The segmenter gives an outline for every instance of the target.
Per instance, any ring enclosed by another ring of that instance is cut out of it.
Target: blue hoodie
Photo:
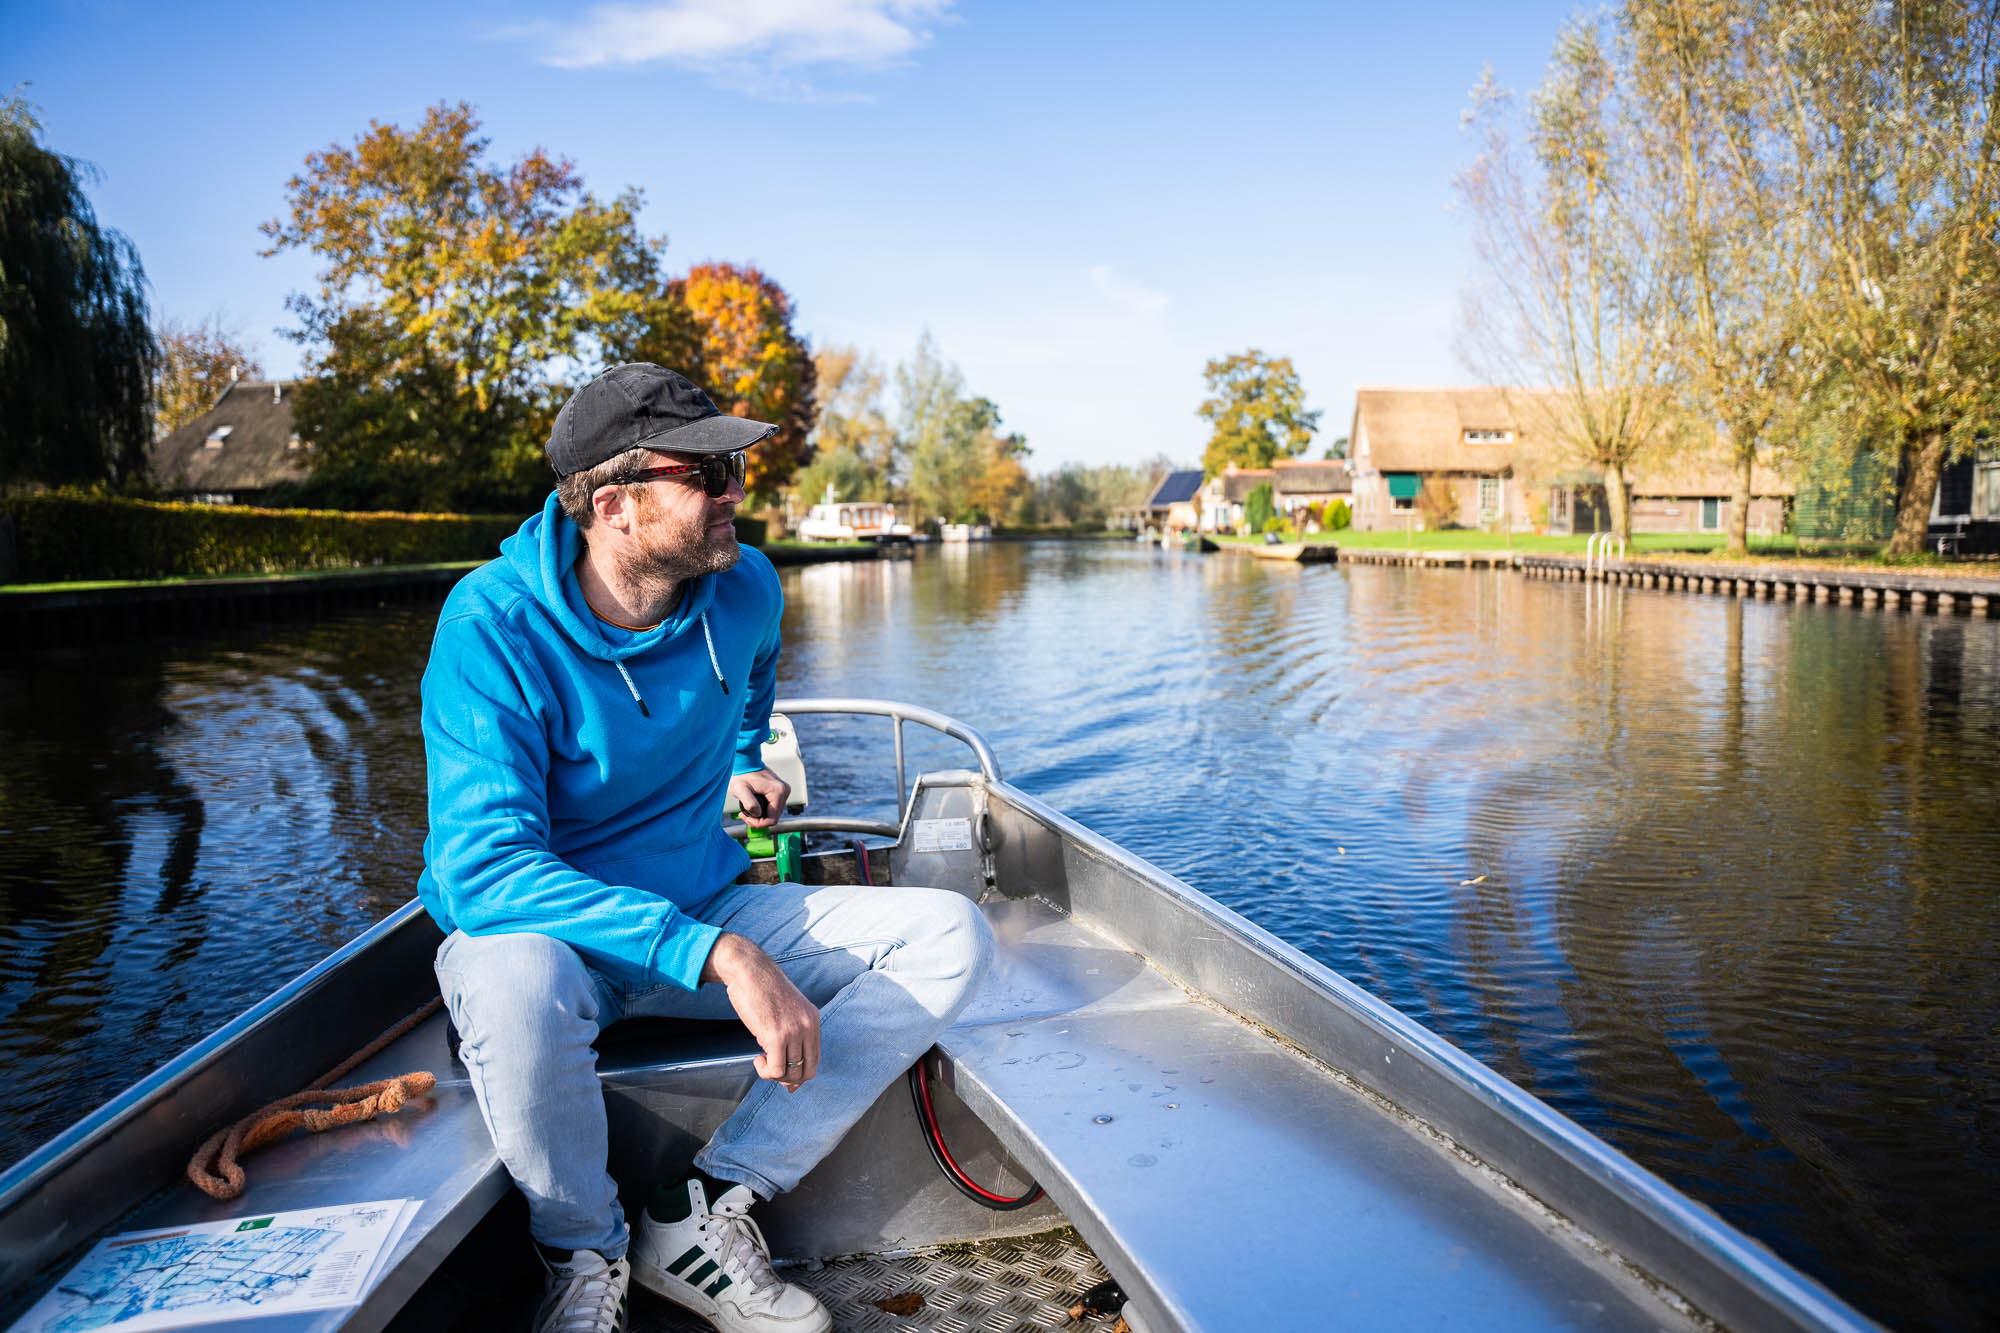
[[[583,537],[552,494],[542,511],[501,544],[501,557],[462,579],[444,603],[422,687],[422,726],[428,766],[429,825],[419,896],[441,928],[476,935],[534,931],[568,943],[596,970],[625,984],[671,982],[693,990],[719,929],[683,914],[737,878],[749,861],[720,825],[729,776],[758,770],[775,691],[782,594],[774,569],[761,553],[748,547],[732,570],[690,580],[672,617],[652,630],[628,632],[597,619],[583,598],[574,571]]]

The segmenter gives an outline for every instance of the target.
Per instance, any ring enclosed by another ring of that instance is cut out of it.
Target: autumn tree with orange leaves
[[[814,425],[816,374],[812,352],[793,329],[793,303],[782,287],[754,267],[711,261],[665,283],[660,304],[649,311],[647,332],[631,350],[630,359],[653,361],[682,372],[702,387],[723,412],[778,424],[778,433],[749,451],[745,490],[766,503],[787,486],[811,453],[807,438]]]

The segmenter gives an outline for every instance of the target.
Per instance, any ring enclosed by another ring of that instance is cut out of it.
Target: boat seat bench
[[[1459,1328],[1470,1310],[1483,1330],[1686,1327],[1684,1318],[1632,1278],[1593,1255],[1529,1203],[1297,1050],[1191,995],[1133,955],[1042,903],[1029,900],[986,905],[1002,944],[994,973],[972,1010],[938,1042],[942,1077],[1049,1193],[1156,1329]]]

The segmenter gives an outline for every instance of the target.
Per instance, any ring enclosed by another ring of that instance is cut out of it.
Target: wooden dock
[[[1894,607],[1985,616],[2000,614],[2000,578],[1911,571],[1758,564],[1723,564],[1705,560],[1609,559],[1504,549],[1352,548],[1328,543],[1230,544],[1226,549],[1273,561],[1338,562],[1432,568],[1513,569],[1528,577],[1601,582],[1630,587],[1879,607]]]
[[[1340,549],[1339,558],[1342,562],[1427,567],[1489,568],[1511,568],[1516,562],[1516,554],[1510,550],[1497,548],[1475,549],[1372,548],[1364,549]]]
[[[1978,616],[1992,615],[2000,604],[2000,579],[1911,572],[1768,565],[1717,565],[1706,561],[1590,560],[1586,557],[1536,554],[1517,557],[1516,566],[1528,577],[1604,582],[1623,586],[1800,601],[1814,601],[1874,607],[1902,607],[1948,614],[1963,612]]]

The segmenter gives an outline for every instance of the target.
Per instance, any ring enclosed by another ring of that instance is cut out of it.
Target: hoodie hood
[[[602,661],[619,663],[688,632],[706,632],[705,618],[714,598],[714,575],[703,575],[686,582],[675,610],[658,626],[638,633],[620,629],[599,619],[588,606],[574,571],[585,545],[580,529],[563,511],[553,490],[541,511],[500,544],[501,555],[531,595],[579,650]]]

